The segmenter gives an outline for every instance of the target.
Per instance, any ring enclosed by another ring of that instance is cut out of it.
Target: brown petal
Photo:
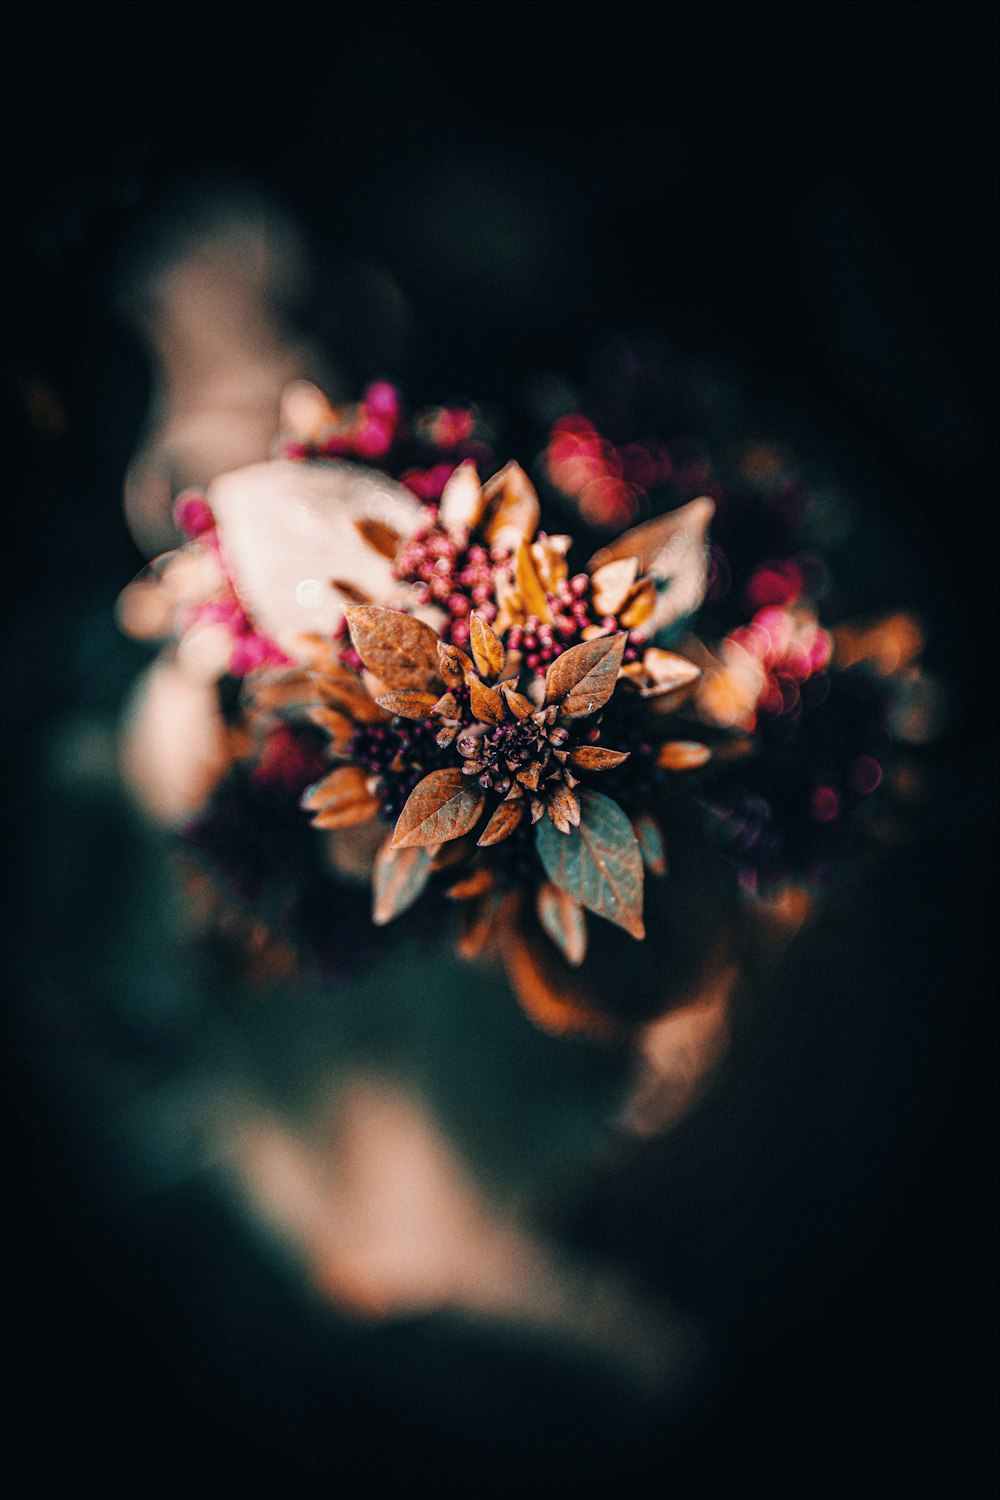
[[[345,612],[353,644],[365,666],[390,688],[413,688],[429,690],[438,682],[438,638],[430,627],[421,621],[399,611],[369,605],[348,607]]]
[[[639,566],[637,557],[631,556],[605,563],[591,575],[592,599],[596,612],[602,615],[617,615],[636,579]]]
[[[470,674],[468,682],[472,712],[481,722],[496,725],[501,724],[505,719],[504,699],[498,691],[482,683],[474,674]]]
[[[358,518],[354,523],[356,529],[363,539],[377,552],[391,561],[395,560],[401,541],[399,533],[383,522],[370,518]]]
[[[628,758],[629,752],[623,752],[597,745],[582,745],[574,748],[570,755],[570,764],[582,770],[597,771],[608,769],[621,764]]]
[[[456,767],[433,771],[418,784],[403,807],[393,834],[393,847],[429,846],[449,841],[462,836],[473,828],[481,815],[485,801],[482,791],[470,785],[460,769]]]
[[[487,542],[492,546],[517,547],[521,541],[528,541],[534,536],[540,517],[540,506],[536,492],[524,470],[512,461],[483,485],[482,493],[486,506],[484,531]]]
[[[494,680],[502,674],[505,664],[505,652],[501,641],[485,619],[478,612],[473,612],[471,617],[470,634],[470,643],[475,664],[482,677]]]
[[[555,659],[548,668],[545,679],[545,704],[559,704],[560,717],[569,719],[588,716],[604,705],[613,694],[627,638],[625,632],[582,643],[571,648]]]
[[[378,813],[379,802],[368,788],[368,779],[358,766],[345,766],[338,768],[306,791],[302,801],[302,807],[317,813],[312,822],[322,828],[344,828],[367,822]]]
[[[582,963],[586,953],[587,943],[587,932],[583,908],[572,897],[549,881],[539,887],[536,902],[536,910],[542,927],[559,948],[568,963],[575,967]]]
[[[384,842],[376,856],[372,874],[373,890],[373,904],[372,919],[375,925],[385,925],[413,904],[426,886],[432,867],[432,852],[425,847],[393,848],[391,838]]]
[[[473,670],[474,664],[468,655],[452,644],[438,640],[437,647],[440,674],[448,688],[453,689],[462,685],[467,674]]]
[[[665,769],[676,772],[699,768],[711,759],[712,753],[708,746],[698,742],[688,741],[674,741],[662,744],[657,754],[657,765]]]
[[[391,691],[380,695],[375,701],[389,713],[409,719],[420,720],[428,718],[438,700],[433,693],[411,689]]]
[[[509,800],[501,803],[493,813],[478,841],[479,846],[485,847],[501,842],[512,834],[522,821],[524,810],[524,803],[520,800]]]

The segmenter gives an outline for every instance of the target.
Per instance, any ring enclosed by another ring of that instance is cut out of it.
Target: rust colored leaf
[[[505,652],[501,641],[485,619],[478,612],[473,612],[471,617],[470,632],[470,643],[475,664],[480,674],[486,679],[495,679],[502,674],[505,664]]]
[[[524,812],[524,800],[502,801],[492,815],[478,841],[479,846],[485,847],[501,842],[512,834],[522,820]]]
[[[468,673],[473,671],[474,665],[470,657],[452,644],[439,640],[437,645],[440,675],[448,688],[453,689],[462,685]]]
[[[557,829],[564,834],[569,834],[572,828],[580,826],[581,812],[579,801],[570,789],[564,784],[558,786],[549,798],[547,810],[549,818]]]
[[[637,557],[631,556],[617,559],[606,563],[595,570],[591,577],[592,600],[597,613],[601,615],[617,615],[636,579],[639,565]]]
[[[656,586],[652,578],[644,578],[634,586],[618,616],[620,624],[628,630],[635,630],[646,623],[652,615],[657,599]]]
[[[563,969],[560,973],[557,956],[539,938],[533,942],[516,930],[500,949],[509,982],[528,1017],[543,1031],[552,1035],[578,1035],[606,1041],[617,1035],[620,1029],[613,1020],[596,1009],[572,982],[573,977]]]
[[[509,931],[519,899],[518,893],[514,891],[503,892],[494,888],[486,892],[480,900],[467,903],[461,907],[462,929],[456,945],[458,956],[466,960],[472,960],[480,957],[496,936]]]
[[[484,894],[491,889],[494,883],[494,878],[490,869],[486,865],[481,865],[447,889],[446,895],[451,899],[458,900],[468,900]]]
[[[633,826],[645,866],[653,874],[661,876],[666,875],[667,867],[665,849],[662,833],[658,825],[649,813],[642,812],[633,819]]]
[[[708,746],[695,741],[674,741],[661,744],[657,754],[657,764],[667,770],[677,772],[695,769],[707,763],[711,758],[712,752]]]
[[[494,725],[502,723],[505,717],[504,700],[499,691],[482,683],[475,674],[470,674],[468,681],[470,693],[470,702],[473,714],[482,722]]]
[[[379,806],[377,798],[369,791],[366,776],[358,766],[344,766],[338,768],[306,791],[302,800],[303,807],[316,813],[313,821],[316,826],[329,829],[350,827],[367,821],[376,815]]]
[[[482,493],[486,508],[484,529],[487,542],[492,546],[517,547],[520,542],[529,541],[534,536],[540,517],[540,505],[535,490],[523,469],[515,462],[510,462],[483,485]]]
[[[526,541],[522,541],[518,547],[515,562],[515,580],[523,611],[525,616],[535,615],[541,623],[553,624],[553,617],[544,588],[539,577],[530,549]]]
[[[376,702],[389,713],[409,719],[419,720],[427,718],[438,701],[434,693],[411,689],[391,691],[377,697]]]
[[[423,622],[401,612],[370,605],[348,606],[345,612],[353,644],[365,666],[389,688],[430,690],[439,682],[438,663],[438,638],[433,630]]]
[[[352,603],[362,605],[371,603],[371,596],[349,581],[342,579],[331,580],[331,586]]]
[[[574,748],[569,755],[569,763],[580,770],[597,771],[609,769],[621,764],[628,758],[629,752],[624,752],[597,745],[582,745]]]
[[[341,676],[318,675],[314,680],[315,691],[321,702],[342,712],[357,724],[384,723],[389,716],[371,697],[359,679],[352,673],[346,672]]]
[[[432,868],[432,851],[426,847],[394,848],[390,837],[383,843],[376,856],[372,873],[373,891],[372,919],[375,925],[385,925],[412,905],[424,890]]]
[[[548,668],[545,680],[545,705],[558,704],[561,717],[569,719],[588,716],[604,705],[613,694],[627,638],[625,632],[578,644],[556,658]]]
[[[390,560],[395,560],[402,538],[393,528],[382,522],[371,518],[358,518],[354,523],[356,529],[361,536],[374,550]],[[338,589],[343,586],[337,583]]]
[[[418,784],[406,802],[396,824],[392,839],[393,847],[432,846],[461,837],[472,829],[481,815],[485,801],[484,794],[455,767],[433,771]]]
[[[638,843],[629,820],[618,804],[602,794],[586,790],[580,797],[582,811],[581,826],[564,835],[547,819],[540,820],[536,832],[536,847],[549,879],[586,908],[622,927],[638,940],[645,936],[642,917],[643,865]]]
[[[516,690],[508,683],[503,683],[500,689],[513,715],[519,719],[528,718],[535,710],[535,706],[530,699]]]
[[[577,967],[584,961],[587,945],[587,933],[584,912],[580,904],[565,892],[551,882],[546,882],[539,888],[536,900],[536,909],[541,925],[571,966]]]
[[[344,714],[334,709],[320,706],[312,708],[307,712],[310,720],[326,731],[330,736],[333,754],[342,755],[346,754],[348,743],[355,731],[355,723]]]

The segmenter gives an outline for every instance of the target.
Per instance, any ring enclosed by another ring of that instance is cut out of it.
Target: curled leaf
[[[383,843],[376,856],[373,869],[373,904],[372,919],[375,925],[385,925],[412,905],[423,891],[432,870],[433,850],[425,847],[394,848],[390,837]]]
[[[642,917],[643,865],[638,843],[629,820],[618,804],[602,794],[586,790],[580,797],[582,814],[580,826],[568,834],[562,834],[549,819],[541,819],[536,830],[536,846],[547,875],[552,882],[588,909],[622,927],[638,940],[645,936]]]
[[[376,815],[379,805],[377,799],[369,789],[367,779],[359,767],[351,765],[338,768],[308,789],[302,798],[302,807],[317,813],[313,820],[316,826],[329,829],[349,827],[366,822]]]
[[[712,751],[707,745],[692,741],[674,741],[661,744],[657,754],[657,764],[662,768],[676,772],[694,769],[706,764],[712,758]]]
[[[459,838],[473,828],[481,815],[485,800],[484,794],[456,767],[433,771],[423,778],[410,795],[397,821],[392,839],[393,847],[431,846]]]
[[[508,800],[500,803],[490,818],[478,840],[479,847],[485,847],[501,842],[512,834],[522,821],[524,810],[524,800]]]
[[[535,704],[528,698],[516,690],[508,683],[503,683],[500,687],[501,692],[515,718],[522,719],[529,717],[535,710]]]
[[[606,703],[614,691],[627,638],[625,632],[584,642],[571,648],[556,658],[548,668],[545,679],[545,705],[558,704],[561,717],[570,719],[589,716]]]
[[[582,963],[586,953],[587,935],[584,912],[579,903],[553,883],[547,881],[539,888],[536,901],[536,909],[542,927],[561,951],[567,962],[575,967]]]
[[[547,809],[548,817],[557,829],[564,834],[569,834],[572,828],[579,826],[581,817],[580,803],[568,786],[564,784],[558,786],[549,799]]]
[[[427,718],[439,700],[434,693],[411,689],[401,689],[379,695],[375,701],[389,713],[409,719],[420,720]]]
[[[610,769],[621,764],[628,758],[629,752],[623,752],[597,745],[579,745],[572,750],[569,757],[569,763],[578,769],[590,771],[597,771]]]
[[[453,644],[438,640],[437,646],[440,675],[448,688],[453,689],[461,686],[465,679],[466,674],[473,671],[474,665],[470,657]]]
[[[474,674],[470,674],[468,681],[471,709],[476,718],[482,722],[494,725],[502,724],[505,716],[504,700],[499,691],[484,684]]]
[[[472,612],[470,626],[470,642],[475,665],[482,676],[489,679],[495,679],[502,674],[505,664],[505,652],[501,641],[485,619],[477,612]]]
[[[345,612],[352,642],[365,666],[389,688],[430,689],[438,680],[438,638],[433,630],[423,622],[401,612],[371,605],[348,606]]]

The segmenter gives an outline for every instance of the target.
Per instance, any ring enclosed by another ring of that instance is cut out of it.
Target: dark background
[[[6,7],[0,97],[3,120],[2,400],[9,419],[2,608],[13,669],[5,678],[12,735],[73,691],[50,622],[73,626],[88,602],[124,584],[139,561],[120,520],[120,481],[142,422],[150,382],[141,353],[113,309],[121,246],[178,179],[213,166],[244,172],[290,206],[319,252],[318,291],[302,316],[337,356],[349,386],[378,373],[400,377],[417,400],[472,394],[504,402],[518,424],[526,378],[544,366],[578,377],[607,334],[621,327],[651,328],[745,382],[765,431],[791,436],[804,452],[835,453],[841,477],[896,533],[916,568],[936,662],[954,681],[954,713],[941,764],[954,783],[916,900],[943,931],[922,997],[947,976],[956,1037],[935,1080],[926,1136],[865,1254],[746,1370],[693,1434],[650,1458],[642,1475],[681,1495],[986,1493],[992,1477],[993,1013],[983,978],[991,950],[992,851],[980,832],[992,816],[995,672],[996,7],[977,4],[50,5]],[[323,1473],[292,1480],[281,1445],[227,1417],[188,1380],[144,1295],[118,1267],[12,1038],[9,1048],[13,1209],[5,1214],[11,1259],[3,1295],[18,1318],[7,1370],[23,1399],[21,1456],[43,1493],[72,1491],[85,1477],[143,1494],[303,1491]],[[447,1476],[459,1460],[401,1417],[390,1423],[346,1386],[334,1426],[345,1440],[325,1477],[384,1483],[397,1460]],[[402,293],[406,317],[388,326],[381,312],[385,275]],[[57,395],[56,426],[39,407],[38,388]],[[464,1481],[488,1487],[473,1459]]]

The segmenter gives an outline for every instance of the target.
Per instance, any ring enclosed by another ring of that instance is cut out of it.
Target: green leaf
[[[396,849],[416,846],[429,847],[460,837],[472,829],[481,815],[485,801],[484,793],[456,767],[433,771],[418,784],[403,807],[393,833],[392,844]]]
[[[372,918],[375,925],[385,925],[411,906],[424,889],[431,872],[434,853],[433,848],[418,846],[403,848],[393,848],[391,838],[383,843],[376,856],[373,869],[373,905]]]
[[[580,794],[582,814],[580,826],[567,834],[561,832],[545,817],[536,827],[536,846],[548,879],[582,905],[624,929],[639,940],[645,935],[642,918],[643,864],[639,846],[630,822],[620,807],[607,796],[587,790]]]
[[[633,826],[639,845],[644,864],[651,873],[660,876],[666,874],[667,867],[665,848],[661,830],[650,814],[644,812],[637,815],[633,820]]]

